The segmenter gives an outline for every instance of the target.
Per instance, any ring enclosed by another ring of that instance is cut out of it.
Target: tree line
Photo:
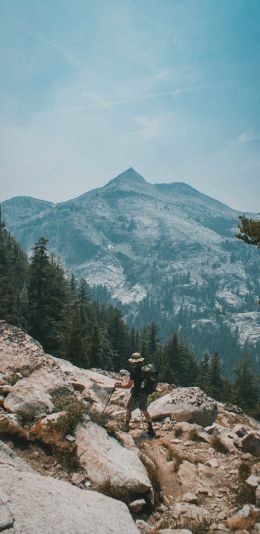
[[[174,333],[165,344],[161,344],[159,327],[153,322],[142,328],[138,329],[128,326],[123,317],[122,312],[110,304],[101,303],[83,277],[77,280],[73,274],[66,273],[61,265],[48,251],[48,240],[41,236],[33,248],[29,259],[2,222],[0,228],[0,318],[23,329],[40,342],[46,352],[68,360],[79,367],[104,369],[116,371],[127,368],[129,355],[133,352],[140,351],[147,361],[153,362],[160,370],[160,382],[174,383],[178,386],[199,386],[208,394],[218,400],[237,404],[256,417],[260,417],[259,390],[259,381],[256,377],[249,357],[246,353],[237,365],[235,382],[232,384],[224,377],[221,357],[216,353],[203,355],[199,358],[195,356],[186,343]]]

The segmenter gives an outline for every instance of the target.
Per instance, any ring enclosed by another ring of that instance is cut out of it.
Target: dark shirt
[[[134,380],[134,384],[132,388],[131,392],[133,395],[137,395],[143,393],[143,388],[141,387],[142,385],[143,380],[142,376],[141,365],[136,364],[131,370],[130,375],[130,379],[133,380]]]

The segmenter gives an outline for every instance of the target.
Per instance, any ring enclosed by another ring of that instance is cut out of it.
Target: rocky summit
[[[0,330],[0,530],[8,533],[25,534],[42,533],[130,534],[139,533],[189,534],[260,533],[260,424],[232,405],[225,405],[208,397],[198,388],[183,388],[161,383],[150,399],[149,408],[157,435],[152,439],[147,435],[139,411],[134,412],[128,435],[121,430],[129,391],[120,389],[113,392],[114,381],[127,379],[127,371],[116,373],[94,369],[80,369],[68,362],[44,353],[42,346],[21,330],[1,320]]]
[[[225,350],[235,336],[240,346],[247,342],[254,346],[260,341],[260,314],[258,305],[259,273],[259,262],[256,247],[247,247],[235,238],[240,213],[181,182],[165,183],[149,183],[131,167],[101,188],[88,192],[75,199],[57,204],[26,197],[16,197],[3,203],[4,219],[8,227],[28,253],[42,235],[48,239],[50,248],[77,277],[84,277],[90,285],[104,285],[113,299],[122,307],[129,321],[138,327],[150,321],[158,322],[161,328],[161,335],[165,338],[180,328],[182,333],[200,351],[218,351],[226,357]],[[228,334],[231,340],[227,341]]]

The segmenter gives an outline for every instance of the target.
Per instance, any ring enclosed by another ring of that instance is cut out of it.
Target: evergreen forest
[[[218,400],[240,406],[245,411],[259,419],[260,415],[260,383],[253,364],[248,353],[244,353],[239,361],[234,362],[234,379],[231,384],[226,377],[223,355],[217,352],[217,348],[210,354],[194,354],[185,341],[172,331],[165,343],[161,342],[159,327],[152,321],[139,329],[127,324],[121,311],[109,303],[100,302],[95,289],[91,289],[84,279],[77,280],[72,274],[65,272],[58,260],[49,253],[47,239],[41,237],[34,246],[29,259],[4,224],[0,223],[0,319],[19,327],[40,342],[46,352],[65,359],[82,368],[93,368],[116,371],[128,368],[128,359],[131,353],[137,351],[141,352],[147,362],[153,362],[160,371],[159,380],[179,386],[199,386],[208,394]]]

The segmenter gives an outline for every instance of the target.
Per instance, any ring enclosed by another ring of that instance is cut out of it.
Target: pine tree
[[[40,238],[33,249],[33,253],[30,268],[30,274],[28,290],[28,321],[30,334],[42,344],[45,350],[51,353],[58,354],[62,345],[62,331],[64,330],[65,310],[68,303],[69,293],[69,287],[62,268],[56,263],[54,259],[49,257],[47,248],[48,240],[44,238]]]
[[[241,360],[239,365],[236,370],[237,377],[233,386],[233,401],[243,408],[242,409],[246,411],[250,411],[255,410],[259,401],[259,385],[251,367],[249,355],[245,353]]]
[[[26,300],[24,299],[28,273],[28,261],[26,256],[20,246],[7,230],[4,224],[0,222],[0,319],[3,319],[15,325],[21,326],[25,325],[25,311]]]
[[[210,360],[209,369],[209,394],[214,398],[218,400],[224,400],[224,381],[222,376],[222,372],[220,359],[218,354],[215,352]]]
[[[239,219],[240,219],[239,232],[236,236],[237,238],[242,240],[246,243],[252,245],[260,247],[260,220],[256,220],[250,219],[245,216],[240,216]]]
[[[84,368],[90,367],[91,359],[91,343],[90,339],[86,334],[85,327],[82,321],[82,316],[80,306],[76,306],[67,319],[65,326],[66,327],[63,340],[64,346],[64,357],[70,361],[75,365]]]

